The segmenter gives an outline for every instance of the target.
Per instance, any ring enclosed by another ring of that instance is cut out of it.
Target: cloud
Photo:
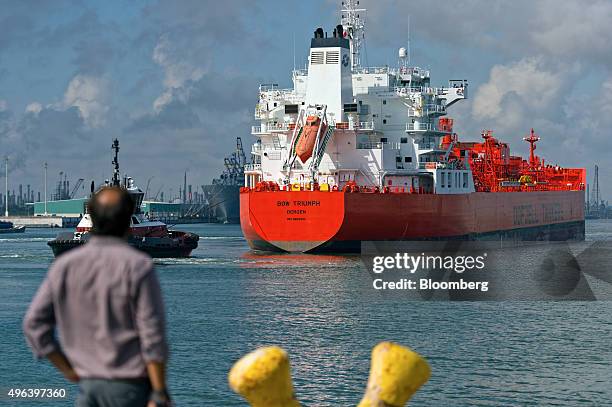
[[[406,38],[407,16],[410,15],[414,45],[435,42],[431,45],[443,45],[453,52],[464,53],[471,50],[489,51],[515,59],[538,56],[560,58],[567,62],[586,61],[612,68],[612,55],[609,51],[609,45],[612,41],[612,2],[605,0],[537,0],[517,0],[510,2],[492,2],[488,0],[456,0],[451,3],[416,0],[408,2],[393,0],[362,0],[362,4],[368,9],[368,36],[378,43],[383,44],[391,38],[401,38],[400,43]]]
[[[76,75],[70,82],[65,92],[63,102],[63,107],[77,107],[86,124],[91,127],[96,128],[103,126],[106,120],[106,116],[109,111],[108,101],[109,95],[107,90],[108,86],[108,81],[102,78],[84,75]]]
[[[8,108],[8,102],[6,100],[0,99],[0,112],[6,111]]]
[[[492,120],[499,126],[513,129],[525,122],[525,117],[529,116],[528,112],[539,112],[548,111],[562,93],[561,92],[567,82],[569,71],[562,70],[555,71],[545,68],[541,60],[536,58],[528,58],[506,65],[495,65],[491,70],[489,80],[478,88],[475,94],[473,102],[473,116],[478,120]]]
[[[162,67],[164,71],[164,92],[154,101],[154,109],[159,112],[164,106],[171,103],[177,94],[176,90],[181,88],[189,81],[196,81],[202,78],[207,69],[193,63],[174,47],[167,35],[162,35],[153,52],[153,61]]]
[[[155,171],[157,181],[187,165],[202,178],[208,178],[222,167],[221,157],[231,150],[238,134],[248,143],[258,82],[290,83],[292,33],[296,34],[298,55],[307,45],[308,37],[318,24],[329,27],[337,21],[338,0],[325,0],[306,5],[281,2],[190,0],[175,2],[125,3],[120,16],[108,17],[110,9],[91,3],[58,0],[51,5],[46,3],[14,2],[0,13],[0,86],[5,104],[0,110],[0,149],[20,149],[25,168],[40,168],[34,165],[52,150],[56,163],[73,171],[94,171],[97,178],[108,166],[106,155],[101,166],[81,162],[84,155],[94,159],[113,136],[120,136],[123,155],[135,151],[129,162],[147,178]],[[450,2],[379,0],[360,0],[367,12],[367,57],[372,65],[395,63],[396,48],[405,44],[407,16],[411,17],[413,61],[432,71],[432,84],[443,84],[448,77],[469,78],[471,99],[451,108],[460,137],[474,139],[482,128],[492,128],[518,152],[527,148],[520,139],[533,125],[543,138],[539,150],[568,164],[570,160],[588,165],[609,155],[606,131],[612,127],[612,53],[607,51],[612,40],[612,3],[608,0],[518,0],[511,2],[492,2],[488,0],[457,0]]]
[[[37,114],[41,112],[43,108],[40,102],[33,102],[29,104],[28,104],[25,109],[26,113],[30,113]]]
[[[110,65],[111,66],[118,51],[119,46],[104,38],[94,38],[88,39],[81,39],[73,48],[75,55],[73,62],[76,66],[79,73],[88,75],[99,76],[105,73]]]
[[[180,130],[197,128],[201,126],[201,122],[196,112],[187,104],[181,101],[173,100],[170,95],[169,101],[158,107],[155,112],[145,114],[137,117],[126,129],[127,132],[138,133],[156,132],[166,130],[170,131],[175,130]]]
[[[245,43],[245,38],[255,46],[259,40],[251,34],[250,22],[257,18],[259,7],[256,2],[248,0],[236,0],[221,3],[210,0],[185,0],[178,7],[174,4],[163,2],[151,4],[144,8],[143,15],[150,24],[146,30],[154,33],[156,41],[152,54],[152,61],[163,70],[163,90],[155,99],[153,103],[154,110],[158,112],[166,105],[176,100],[186,103],[191,91],[190,85],[198,82],[208,73],[215,70],[219,72],[225,70],[229,66],[216,66],[216,62],[226,63],[223,58],[229,54],[234,56],[239,54],[243,57],[256,50]],[[236,63],[236,57],[230,59],[230,63]]]
[[[610,27],[612,23],[612,2],[605,0],[584,1],[580,0],[566,0],[562,1],[550,0],[545,0],[533,3],[537,23],[527,30],[532,43],[539,51],[569,60],[586,59],[612,67],[612,57],[609,52],[612,41],[612,31]]]

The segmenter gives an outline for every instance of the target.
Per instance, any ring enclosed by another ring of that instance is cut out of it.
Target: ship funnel
[[[321,105],[327,105],[327,119],[331,124],[346,121],[343,109],[344,104],[353,103],[352,72],[349,40],[344,37],[342,25],[338,25],[334,30],[334,36],[329,38],[324,36],[323,28],[317,28],[311,41],[309,58],[308,83],[306,94],[306,102],[308,106]]]

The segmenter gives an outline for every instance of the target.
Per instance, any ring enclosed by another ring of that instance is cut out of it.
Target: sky
[[[79,178],[100,182],[111,175],[111,139],[120,138],[122,170],[135,178],[143,189],[149,179],[153,190],[163,189],[177,195],[185,171],[196,190],[223,170],[223,157],[234,150],[236,137],[241,136],[248,150],[255,139],[250,134],[259,83],[273,82],[289,88],[294,59],[299,67],[305,63],[312,31],[320,25],[330,32],[338,22],[340,0],[231,0],[121,1],[57,0],[52,2],[0,0],[0,155],[9,157],[11,186],[21,183],[41,189],[44,162],[48,162],[50,189],[62,170],[72,182]],[[365,62],[370,66],[397,65],[397,48],[407,45],[410,30],[411,63],[431,71],[433,85],[446,85],[449,79],[469,79],[469,98],[448,110],[461,140],[477,140],[483,129],[491,129],[518,154],[527,155],[527,144],[521,140],[533,126],[542,139],[537,150],[549,163],[587,168],[590,183],[595,163],[600,165],[600,184],[605,197],[610,197],[612,130],[612,1],[606,0],[361,0],[361,6],[367,8]]]

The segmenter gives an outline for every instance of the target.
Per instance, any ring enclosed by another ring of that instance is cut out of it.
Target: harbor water
[[[200,245],[190,259],[170,259],[156,261],[167,308],[171,358],[169,366],[169,388],[178,406],[245,406],[244,402],[227,387],[227,374],[233,362],[259,345],[278,344],[289,351],[297,397],[306,406],[354,406],[359,401],[367,381],[371,348],[381,340],[391,340],[411,347],[426,357],[432,365],[432,378],[416,395],[412,403],[419,406],[612,406],[612,301],[414,302],[372,290],[372,279],[359,256],[305,255],[263,255],[250,252],[237,225],[198,225],[181,225],[181,229],[201,234]],[[0,388],[67,388],[68,398],[61,401],[11,401],[2,395],[0,405],[31,406],[72,404],[79,388],[67,383],[47,362],[34,360],[23,339],[21,322],[27,306],[53,258],[47,243],[58,231],[51,229],[31,229],[20,235],[0,235],[0,312],[2,360],[0,367]],[[587,239],[612,239],[612,222],[604,220],[587,221]]]

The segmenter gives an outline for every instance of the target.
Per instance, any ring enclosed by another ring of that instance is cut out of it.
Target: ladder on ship
[[[283,170],[290,170],[297,156],[296,153],[296,148],[299,140],[302,134],[305,111],[301,110],[296,121],[294,130],[292,135],[290,145],[289,143],[290,148],[288,156],[283,166]]]
[[[272,140],[273,146],[275,150],[279,150],[281,149],[281,145],[279,137],[277,135],[273,135],[275,136],[272,136]]]
[[[320,142],[316,147],[315,153],[310,165],[310,169],[313,173],[317,171],[319,166],[321,162],[326,149],[327,145],[333,134],[335,129],[335,125],[329,125],[325,134]]]

